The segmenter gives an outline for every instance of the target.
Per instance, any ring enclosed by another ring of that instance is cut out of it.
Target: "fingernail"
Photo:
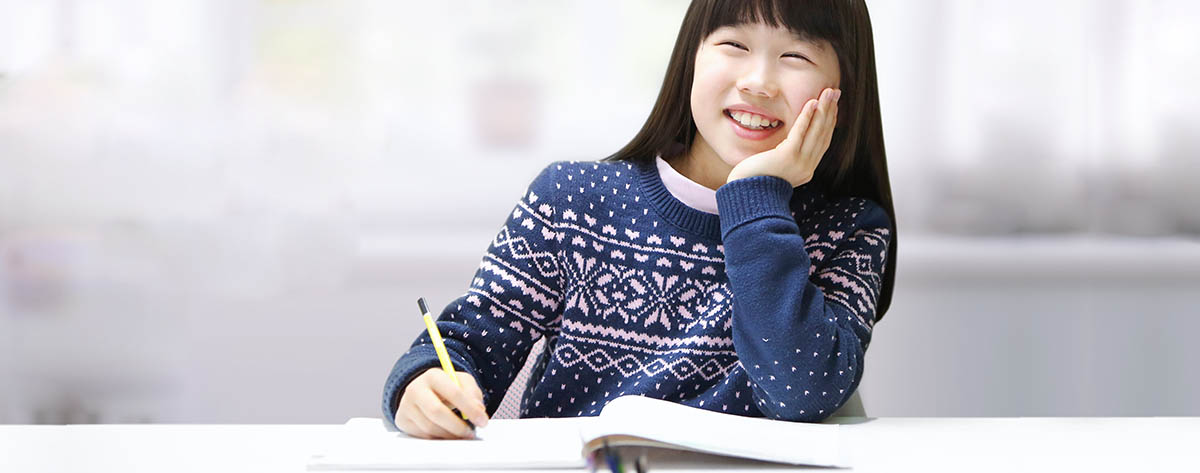
[[[833,93],[833,101],[837,102],[840,98],[842,92],[840,89],[836,89]]]

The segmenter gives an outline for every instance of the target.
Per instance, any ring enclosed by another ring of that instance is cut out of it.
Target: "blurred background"
[[[558,1],[0,0],[0,423],[339,423],[353,416],[378,416],[382,384],[394,360],[423,328],[413,301],[422,295],[439,307],[464,292],[486,247],[531,178],[551,160],[600,160],[630,140],[652,107],[687,0]],[[1200,416],[1200,346],[1192,338],[1200,327],[1195,291],[1200,285],[1200,158],[1200,6],[1191,1],[1083,0],[871,0],[887,148],[900,232],[898,280],[892,309],[876,328],[860,393],[870,416]]]

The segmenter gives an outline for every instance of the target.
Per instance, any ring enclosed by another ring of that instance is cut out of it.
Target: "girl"
[[[553,162],[534,180],[488,249],[467,293],[445,307],[437,321],[464,387],[458,388],[442,370],[426,333],[396,362],[384,388],[383,411],[403,432],[422,438],[471,437],[469,427],[450,409],[457,408],[476,425],[486,425],[538,339],[544,339],[520,408],[521,417],[596,416],[608,401],[623,395],[643,395],[719,412],[809,422],[824,420],[848,400],[861,380],[872,328],[889,307],[895,272],[895,222],[883,145],[871,29],[864,0],[694,0],[685,15],[659,97],[645,125],[627,146],[601,162]]]

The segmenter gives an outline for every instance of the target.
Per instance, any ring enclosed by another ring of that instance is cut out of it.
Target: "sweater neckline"
[[[661,218],[676,226],[713,240],[721,240],[719,215],[707,213],[693,208],[685,204],[672,195],[664,184],[658,171],[656,163],[652,161],[648,163],[644,162],[633,163],[633,167],[638,177],[638,183],[642,194],[655,208]]]
[[[660,179],[669,192],[677,199],[692,208],[711,214],[720,214],[715,196],[716,192],[686,177],[659,155],[655,160]]]

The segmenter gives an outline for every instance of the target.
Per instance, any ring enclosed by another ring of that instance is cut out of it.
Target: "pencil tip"
[[[423,315],[429,312],[428,311],[424,300],[423,297],[419,297],[417,301],[420,310],[422,315]]]

